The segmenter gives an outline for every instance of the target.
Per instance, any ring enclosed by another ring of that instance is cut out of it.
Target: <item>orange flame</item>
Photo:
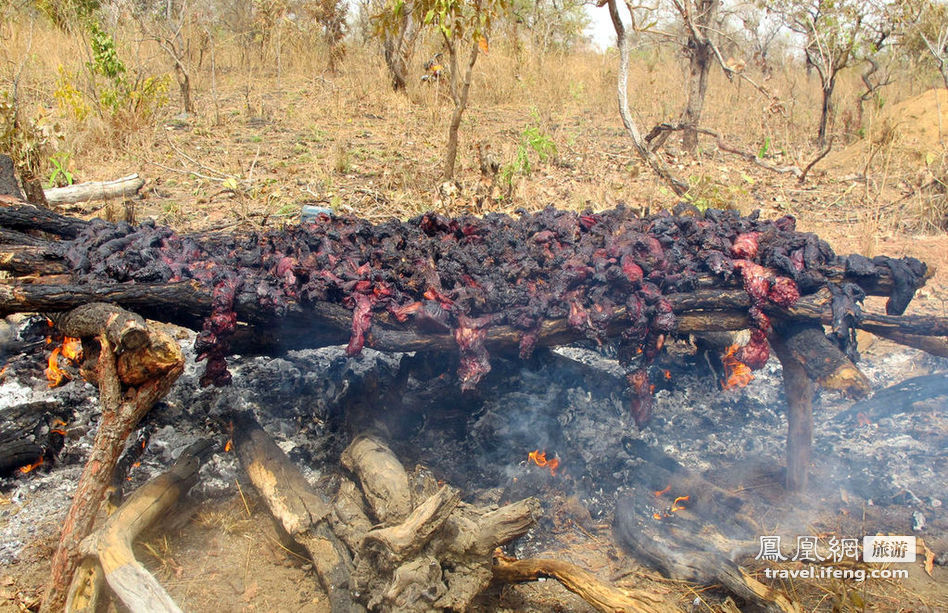
[[[528,458],[538,466],[549,468],[551,475],[555,476],[559,463],[558,457],[547,460],[545,451],[536,450],[528,453]]]
[[[48,360],[48,365],[44,372],[49,382],[50,389],[59,386],[71,379],[70,375],[60,367],[59,362],[60,355],[72,364],[77,364],[82,358],[82,349],[80,339],[71,337],[64,337],[62,345],[53,349]],[[47,337],[47,343],[52,343],[51,339]]]
[[[81,339],[72,337],[65,337],[62,346],[62,355],[73,364],[77,364],[82,358],[83,353]]]
[[[225,453],[230,452],[233,447],[232,439],[228,439],[225,445],[224,449]]]
[[[44,463],[43,457],[42,456],[34,462],[28,465],[19,468],[19,472],[22,474],[27,474],[32,471],[36,468]]]
[[[670,381],[672,379],[672,375],[670,371],[671,370],[666,369],[664,370],[663,371],[663,375],[665,379]]]
[[[49,382],[50,389],[51,388],[57,387],[69,379],[68,374],[59,367],[58,358],[61,352],[61,347],[55,347],[51,353],[48,360],[48,365],[44,372]]]
[[[727,390],[746,386],[754,377],[749,367],[738,360],[735,355],[740,346],[735,344],[728,348],[724,356],[722,356],[722,361],[727,379],[723,383],[723,388]]]
[[[678,504],[682,502],[686,502],[690,501],[690,496],[686,495],[687,496],[681,496],[676,498],[673,503],[670,509],[671,512],[675,512],[686,509],[687,507]]]
[[[654,496],[659,497],[667,493],[671,490],[672,486],[668,484],[668,486],[661,490],[655,491],[653,493]]]
[[[662,515],[658,513],[654,513],[653,512],[652,517],[657,520],[661,520],[662,519]]]

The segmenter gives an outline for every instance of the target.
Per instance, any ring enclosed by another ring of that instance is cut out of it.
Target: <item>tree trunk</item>
[[[393,35],[386,35],[383,41],[383,55],[391,76],[393,89],[402,92],[406,90],[409,72],[409,63],[417,36],[418,30],[412,18],[410,6],[406,6],[402,8],[404,12],[398,25],[398,31]]]
[[[818,143],[820,147],[824,147],[826,142],[829,119],[834,109],[832,99],[833,92],[835,87],[835,73],[828,80],[824,82],[822,89],[822,106],[818,134]]]
[[[458,144],[458,132],[463,114],[467,105],[471,83],[473,67],[476,62],[479,50],[479,46],[476,41],[472,44],[470,58],[463,82],[458,90],[457,86],[451,87],[455,105],[448,131],[448,141],[445,154],[443,179],[449,181],[454,178]],[[457,61],[456,55],[456,47],[452,45],[448,48],[451,53],[452,72],[451,77],[454,86],[455,85]]]
[[[191,95],[191,87],[189,74],[184,69],[180,61],[176,61],[175,66],[175,72],[180,91],[183,111],[189,114],[193,112],[193,105]]]
[[[712,57],[712,44],[708,36],[709,27],[716,17],[720,0],[698,0],[694,6],[694,14],[682,17],[692,20],[687,44],[689,59],[689,73],[686,105],[681,117],[682,121],[686,126],[682,136],[682,146],[685,151],[693,152],[697,149],[698,137],[697,127],[699,126],[705,100]]]

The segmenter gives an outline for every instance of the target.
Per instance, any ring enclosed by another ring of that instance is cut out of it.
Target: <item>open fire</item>
[[[528,453],[528,459],[538,466],[547,468],[554,477],[559,466],[559,459],[555,457],[548,460],[546,456],[546,451],[535,450]]]
[[[62,343],[52,349],[47,361],[47,366],[44,372],[47,378],[50,388],[54,388],[62,385],[73,378],[72,374],[62,367],[66,365],[77,366],[81,363],[83,355],[82,350],[82,344],[79,338],[63,337]],[[53,344],[53,337],[48,337],[47,344]]]
[[[431,275],[385,277],[357,257],[331,270],[318,260],[323,243],[305,243],[311,253],[291,252],[299,235],[270,234],[260,240],[280,240],[278,293],[262,275],[242,290],[237,277],[199,278],[187,287],[213,283],[212,313],[193,312],[206,325],[196,350],[219,367],[231,352],[232,388],[200,389],[192,351],[179,381],[140,425],[154,434],[130,485],[163,471],[199,438],[225,442],[228,422],[239,414],[244,421],[227,444],[236,454],[211,453],[196,486],[198,496],[214,491],[241,497],[241,517],[253,514],[237,482],[245,472],[284,529],[306,548],[337,539],[343,570],[314,566],[331,602],[336,584],[355,586],[347,594],[373,606],[400,608],[405,603],[469,603],[491,577],[490,554],[505,567],[541,554],[583,560],[569,549],[580,541],[598,575],[627,578],[627,589],[668,595],[669,591],[620,565],[632,564],[618,547],[671,578],[725,586],[723,595],[764,606],[783,597],[778,583],[756,592],[747,548],[768,531],[788,531],[812,521],[820,538],[853,537],[826,527],[859,516],[862,530],[897,531],[900,524],[874,511],[919,513],[928,546],[942,547],[941,489],[945,423],[934,410],[900,416],[861,406],[867,425],[854,433],[845,417],[851,402],[827,394],[816,397],[817,452],[803,468],[821,477],[804,504],[787,496],[781,472],[788,407],[777,360],[768,361],[769,313],[796,307],[812,319],[813,301],[798,303],[796,284],[751,261],[761,249],[798,239],[801,252],[768,251],[783,271],[813,285],[837,283],[830,268],[819,268],[827,277],[807,279],[796,261],[815,240],[762,224],[730,220],[737,234],[720,237],[715,265],[742,302],[724,314],[754,328],[750,343],[725,351],[724,393],[703,368],[697,341],[672,331],[680,311],[682,325],[693,325],[701,310],[689,311],[657,281],[672,270],[676,232],[718,220],[653,219],[662,230],[637,225],[639,251],[585,251],[581,241],[559,237],[602,266],[573,269],[557,324],[535,279],[512,310],[478,302],[484,295],[500,301],[502,287],[489,287],[490,274],[436,284]],[[274,297],[278,313],[304,317],[287,302],[308,282],[310,305],[346,330],[328,337],[348,348],[304,349],[256,359],[236,350],[241,331],[270,332],[272,311],[247,323],[243,309]],[[37,410],[40,431],[68,438],[58,465],[18,478],[38,492],[58,491],[55,474],[88,455],[96,418],[83,406],[96,388],[63,380],[59,392],[79,418],[66,429]],[[302,529],[269,485],[285,486],[290,478],[267,478],[279,465],[298,475],[292,482],[311,494]],[[457,536],[473,534],[478,526],[505,526],[494,512],[514,507],[519,540],[500,532],[478,544],[475,561],[449,556],[474,550]],[[421,231],[444,242],[481,245],[494,226],[473,224],[443,229],[432,216]],[[604,350],[583,364],[543,346],[560,344],[554,334],[535,344],[551,327],[573,342],[579,329]],[[116,352],[124,392],[146,391],[154,375],[121,361],[146,345]],[[678,295],[692,300],[697,284],[717,297],[721,279],[688,269],[680,273]],[[866,389],[881,390],[900,369],[880,358],[865,365]],[[527,236],[538,257],[563,251],[556,232],[544,230]],[[151,228],[133,236],[122,229],[114,240],[175,243],[181,239]],[[606,287],[620,272],[637,300],[617,305]],[[851,314],[858,288],[852,283],[824,315]],[[642,330],[615,325],[616,317],[641,308]],[[477,580],[460,601],[449,595],[464,571]],[[606,218],[588,217],[575,232],[612,231]],[[943,372],[945,362],[914,356],[914,368]],[[198,554],[187,570],[200,582],[210,557]],[[873,268],[857,258],[846,261],[841,275]],[[186,255],[170,262],[185,276],[195,273]],[[834,333],[851,333],[854,319],[833,320]],[[3,532],[0,557],[20,555]],[[375,353],[372,346],[411,348],[411,354]],[[369,234],[346,226],[346,240],[360,241]],[[60,517],[62,507],[18,516]],[[533,563],[547,575],[561,578],[549,563]],[[317,268],[342,279],[312,280]],[[254,599],[254,589],[242,589],[244,605]],[[828,342],[816,314],[816,335]],[[591,278],[589,292],[572,289]],[[53,362],[65,367],[63,346]],[[483,592],[492,604],[506,596]],[[754,479],[765,473],[765,493]],[[16,407],[33,399],[34,388]]]

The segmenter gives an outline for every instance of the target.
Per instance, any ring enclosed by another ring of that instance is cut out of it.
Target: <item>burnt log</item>
[[[49,209],[30,206],[0,206],[0,226],[6,230],[25,231],[41,231],[65,238],[75,238],[88,226],[89,222],[59,214]]]
[[[371,496],[363,490],[370,509],[357,510],[363,505],[350,488],[340,489],[336,509],[349,508],[335,515],[337,524],[343,524],[343,516],[354,517],[361,526],[369,526],[366,515],[389,516],[389,521],[370,528],[358,541],[352,583],[369,609],[417,611],[463,610],[492,580],[492,554],[496,548],[524,534],[534,522],[539,511],[537,500],[526,499],[495,509],[478,508],[461,502],[458,490],[446,485],[439,487],[427,473],[418,470],[411,477],[379,436],[358,436],[344,453],[347,468],[356,475],[367,476],[374,492]],[[374,480],[378,475],[377,469],[396,485],[388,488],[402,502],[406,494],[410,500],[407,514],[398,519],[404,507],[396,504],[397,513],[378,495],[384,489]]]
[[[196,483],[200,467],[210,449],[209,441],[200,441],[185,449],[170,469],[141,486],[110,516],[101,529],[83,541],[82,548],[87,556],[74,576],[64,610],[72,612],[86,611],[91,613],[107,603],[102,602],[102,587],[105,582],[119,600],[131,611],[146,611],[176,613],[182,611],[154,577],[135,558],[132,545],[138,535],[164,517],[172,506]]]
[[[818,382],[823,388],[841,391],[851,396],[858,398],[866,396],[871,389],[869,380],[837,346],[827,338],[822,325],[806,324],[798,324],[779,331],[778,335],[786,350],[803,368],[809,378]]]
[[[212,298],[209,292],[193,283],[136,284],[103,284],[99,286],[27,284],[18,286],[0,284],[0,316],[22,312],[55,312],[98,301],[109,302],[165,322],[196,329],[211,311]],[[233,353],[252,355],[279,355],[289,350],[346,344],[351,330],[351,311],[340,305],[327,302],[311,304],[305,308],[292,305],[279,315],[268,312],[252,295],[239,294],[234,305],[240,322],[231,341]],[[677,334],[747,329],[751,324],[747,311],[752,302],[742,289],[709,289],[671,295],[668,300],[678,318]],[[899,316],[865,313],[853,326],[893,340],[910,336],[931,343],[926,347],[918,347],[938,355],[948,350],[948,318],[916,315]],[[450,332],[404,324],[382,315],[374,321],[366,346],[383,351],[456,351],[457,344]],[[831,325],[833,317],[827,294],[819,293],[801,297],[791,308],[768,306],[763,310],[772,317]],[[586,338],[584,332],[573,327],[566,318],[542,320],[538,325],[537,346],[554,346],[568,344]],[[523,331],[513,326],[499,324],[488,327],[485,340],[486,348],[503,353],[517,351]],[[628,323],[618,319],[604,330],[609,337],[619,336]],[[615,314],[621,318],[626,310],[618,307]]]
[[[67,312],[55,313],[48,315],[61,332],[67,336],[81,338],[93,337],[104,330],[113,346],[122,352],[140,349],[149,343],[148,327],[141,316],[123,309],[113,304],[101,302],[91,302],[77,307]]]
[[[808,481],[808,472],[812,455],[813,421],[813,398],[815,388],[803,362],[797,358],[782,339],[774,338],[771,343],[783,369],[783,382],[788,411],[786,486],[788,490],[800,492],[806,489]]]
[[[701,508],[700,502],[658,518],[650,511],[652,492],[633,491],[617,500],[614,529],[618,540],[642,560],[659,569],[667,577],[706,585],[719,584],[732,593],[762,610],[774,613],[799,613],[801,608],[784,594],[759,582],[732,560],[732,556],[748,551],[754,544],[751,538],[755,531],[745,529],[737,538],[726,535],[705,518],[713,516]]]
[[[0,476],[6,476],[18,470],[28,472],[40,464],[52,461],[63,445],[66,424],[72,413],[70,409],[54,401],[39,401],[14,406],[0,410]]]

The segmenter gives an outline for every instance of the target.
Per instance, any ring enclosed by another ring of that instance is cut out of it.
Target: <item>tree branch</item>
[[[617,41],[620,53],[620,63],[617,88],[620,116],[633,142],[633,146],[642,158],[671,188],[677,196],[681,196],[688,192],[689,186],[684,182],[673,175],[665,163],[654,153],[649,149],[628,109],[628,92],[627,94],[629,57],[627,33],[618,11],[616,0],[608,0],[609,11],[617,36]]]

